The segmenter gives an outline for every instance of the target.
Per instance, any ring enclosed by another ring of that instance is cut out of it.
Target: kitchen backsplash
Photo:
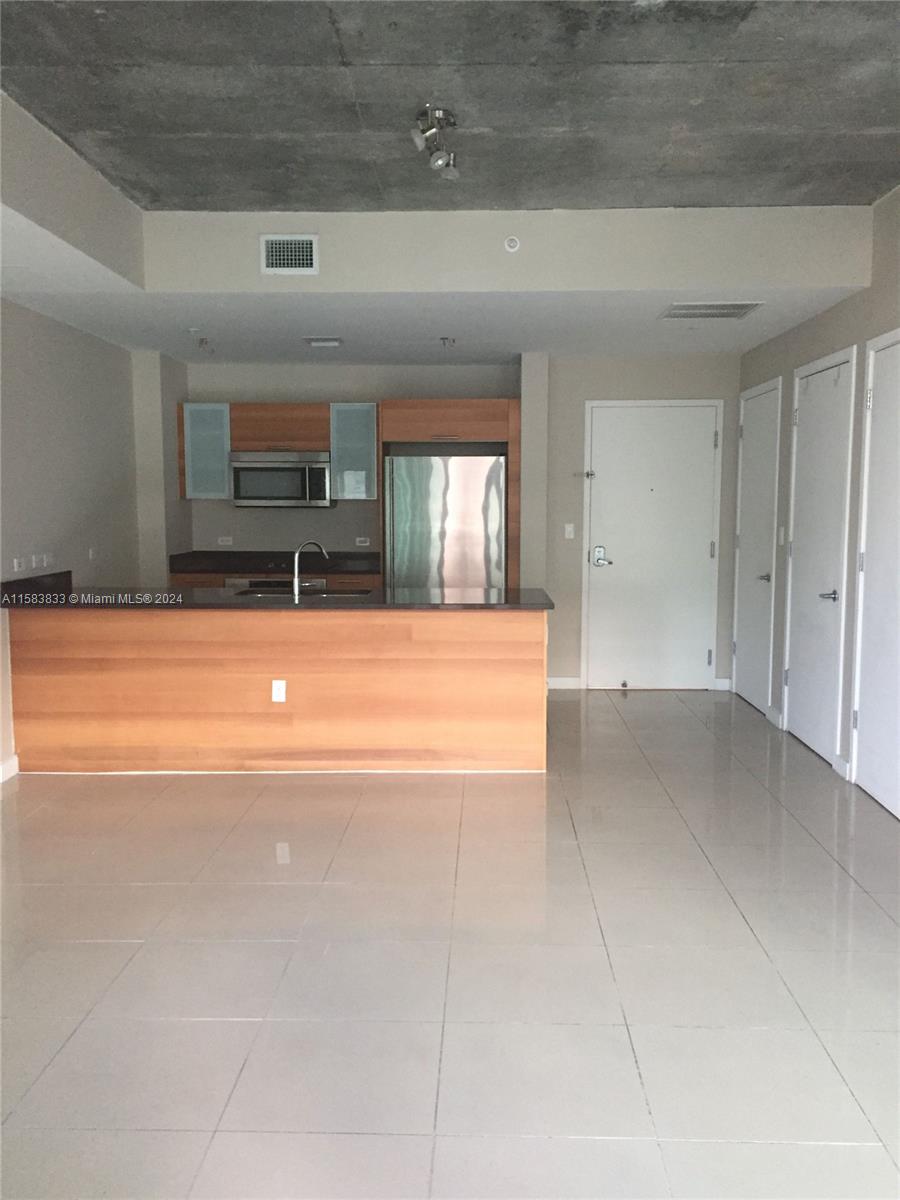
[[[356,550],[356,537],[369,537],[372,550],[380,550],[380,504],[376,501],[339,501],[332,508],[288,509],[262,508],[237,508],[227,501],[195,501],[191,502],[192,516],[193,548],[199,550],[216,550],[219,537],[231,537],[233,550],[291,549],[309,537],[320,541],[327,549]]]

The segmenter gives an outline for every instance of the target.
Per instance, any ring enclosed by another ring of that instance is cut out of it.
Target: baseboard
[[[851,769],[849,761],[840,756],[836,756],[832,761],[832,766],[835,771],[843,780],[850,780]]]
[[[583,687],[580,677],[549,677],[547,681],[548,690],[579,690]]]
[[[732,682],[731,678],[715,678],[714,685],[713,691],[730,692],[732,689]]]
[[[767,720],[779,730],[783,730],[783,720],[781,711],[771,706],[766,713]]]
[[[16,775],[19,771],[19,761],[17,755],[14,755],[0,763],[0,781],[4,782]]]

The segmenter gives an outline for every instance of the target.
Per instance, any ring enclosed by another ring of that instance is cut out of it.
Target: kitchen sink
[[[258,599],[272,599],[293,601],[293,596],[290,588],[274,588],[245,589],[238,591],[235,595],[243,597],[252,597]],[[300,597],[336,599],[355,598],[371,595],[371,589],[333,591],[301,589]]]

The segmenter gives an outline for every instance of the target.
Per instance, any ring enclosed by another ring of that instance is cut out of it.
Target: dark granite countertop
[[[159,591],[75,588],[69,598],[63,593],[43,597],[43,603],[17,603],[11,598],[4,597],[4,605],[15,611],[44,611],[62,608],[98,611],[155,609],[175,612],[188,610],[294,611],[451,610],[547,611],[555,607],[547,593],[539,589],[499,589],[488,591],[477,589],[378,589],[359,595],[342,595],[318,596],[313,593],[304,593],[296,604],[290,592],[268,596],[240,595],[233,589],[205,588]]]
[[[259,575],[273,572],[290,574],[293,570],[293,550],[261,551],[195,550],[169,556],[169,569],[171,573],[205,573],[241,576]],[[377,551],[329,551],[328,560],[316,551],[310,550],[301,553],[301,573],[306,574],[351,573],[376,574],[381,571],[381,554]]]

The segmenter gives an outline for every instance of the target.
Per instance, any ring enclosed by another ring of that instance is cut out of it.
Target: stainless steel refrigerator
[[[506,456],[477,454],[423,455],[406,453],[385,458],[386,573],[388,585],[397,588],[455,588],[496,589],[505,587],[506,501]]]

